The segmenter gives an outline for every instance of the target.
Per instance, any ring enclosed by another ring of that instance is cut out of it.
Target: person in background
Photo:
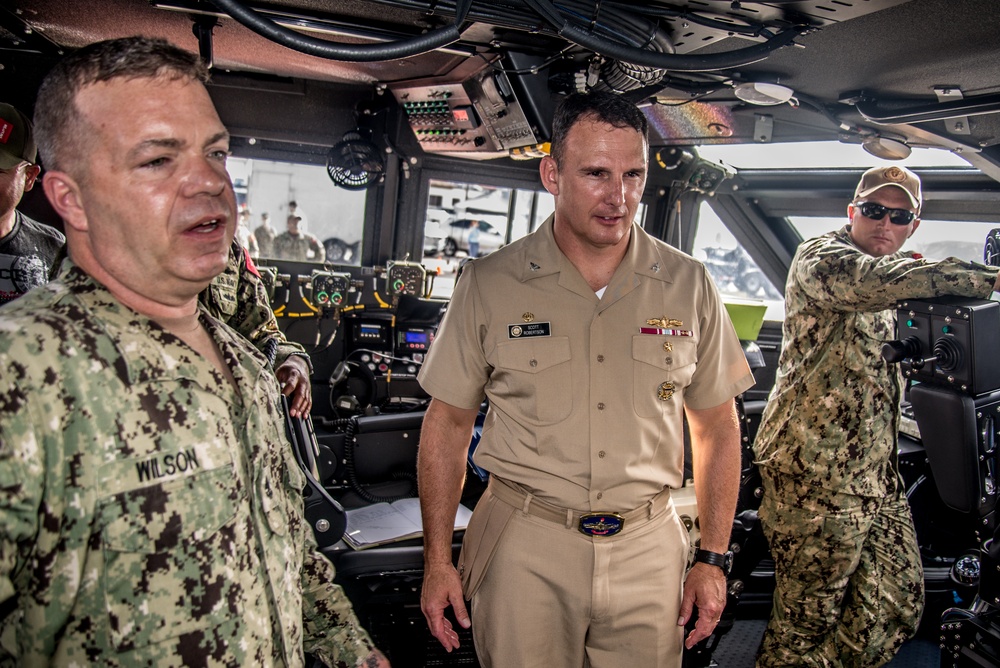
[[[265,357],[273,368],[284,395],[289,398],[289,413],[294,417],[307,417],[312,409],[311,378],[313,370],[311,360],[301,344],[287,339],[281,331],[270,305],[263,279],[246,250],[234,239],[228,256],[225,270],[213,279],[211,285],[200,293],[199,300],[209,313],[234,329],[252,343]]]
[[[304,210],[301,209],[295,199],[288,202],[288,216],[296,216],[299,220],[299,228],[304,234],[308,229],[308,218]]]
[[[265,258],[269,258],[273,256],[273,243],[276,236],[276,231],[269,225],[269,215],[266,211],[261,214],[261,223],[253,232],[258,248],[258,257]]]
[[[254,235],[251,229],[251,213],[249,208],[240,209],[238,226],[235,236],[241,247],[247,250],[252,258],[257,257],[259,253],[258,245]]]
[[[468,238],[469,252],[468,256],[471,258],[475,258],[479,256],[480,228],[480,224],[478,220],[473,220],[468,224],[470,225]]]
[[[729,316],[703,264],[645,233],[634,221],[645,184],[648,158],[647,121],[636,105],[610,92],[567,96],[555,113],[551,156],[540,161],[541,182],[555,198],[555,213],[533,233],[488,256],[467,263],[418,381],[433,398],[424,418],[418,458],[425,564],[421,606],[433,636],[449,651],[459,646],[458,634],[443,614],[450,606],[460,626],[470,626],[464,598],[471,600],[475,648],[483,667],[562,666],[568,667],[681,666],[683,645],[691,646],[713,633],[725,604],[728,544],[736,506],[741,454],[734,398],[754,382]],[[492,475],[465,534],[458,570],[452,563],[453,525],[463,486],[473,426],[484,397],[490,402],[474,462]],[[685,414],[690,427],[701,534],[700,549],[687,576],[688,535],[673,506],[670,489],[683,485]],[[685,640],[684,627],[697,607],[698,622]]]
[[[325,258],[325,249],[316,237],[300,230],[298,216],[290,215],[286,223],[287,227],[286,231],[276,236],[273,245],[273,255],[275,259],[280,259],[303,262],[323,262]]]
[[[236,200],[226,169],[228,136],[203,85],[208,73],[197,57],[162,40],[136,37],[96,43],[78,50],[57,64],[42,83],[36,107],[36,131],[47,172],[43,184],[47,198],[66,223],[68,254],[56,279],[0,309],[0,603],[0,665],[240,665],[303,666],[306,651],[330,665],[389,666],[362,628],[303,517],[303,475],[294,461],[280,409],[279,387],[263,354],[198,305],[198,296],[227,265],[236,224]]]
[[[898,469],[897,454],[902,379],[898,367],[885,361],[880,353],[883,342],[896,338],[894,307],[899,300],[952,295],[987,298],[1000,281],[996,268],[954,259],[932,262],[899,249],[918,228],[923,201],[920,177],[903,166],[869,168],[863,175],[847,208],[848,224],[841,229],[801,243],[793,259],[786,286],[783,343],[775,382],[753,447],[763,479],[764,494],[759,515],[775,561],[776,581],[771,618],[757,657],[757,666],[880,666],[890,661],[903,642],[917,632],[924,601],[922,566],[911,515]]]
[[[63,234],[56,229],[33,220],[16,209],[24,194],[33,188],[40,171],[37,161],[37,149],[31,121],[17,109],[8,104],[0,103],[0,305],[12,301],[34,287],[46,283],[60,249],[65,242]]]

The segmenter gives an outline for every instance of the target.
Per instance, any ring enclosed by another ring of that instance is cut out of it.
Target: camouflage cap
[[[14,168],[23,161],[34,164],[37,156],[37,148],[33,135],[31,122],[27,117],[12,106],[5,103],[0,103],[0,168],[5,170]]]
[[[866,197],[884,187],[895,186],[904,191],[908,196],[913,207],[919,211],[922,203],[921,179],[912,171],[904,167],[894,165],[887,167],[873,167],[864,173],[855,191],[854,200]]]

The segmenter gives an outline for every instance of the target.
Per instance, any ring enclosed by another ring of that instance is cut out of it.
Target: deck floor
[[[721,668],[753,668],[756,651],[760,644],[767,623],[765,619],[737,620],[732,629],[720,640],[719,645],[713,655],[714,663]],[[904,645],[893,661],[888,664],[888,668],[940,668],[940,650],[937,644],[929,639],[919,636]]]

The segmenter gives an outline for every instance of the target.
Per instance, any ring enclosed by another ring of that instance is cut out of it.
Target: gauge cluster
[[[333,267],[320,269],[314,264],[268,260],[260,269],[279,326],[288,338],[303,345],[313,361],[314,417],[322,418],[328,405],[328,419],[335,419],[368,412],[389,412],[408,409],[428,399],[415,379],[434,339],[446,302],[428,298],[433,277],[421,263],[406,261],[390,261],[379,267]],[[322,402],[322,394],[330,396],[328,401]]]

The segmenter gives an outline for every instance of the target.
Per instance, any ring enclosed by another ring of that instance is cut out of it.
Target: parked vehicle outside
[[[323,243],[326,253],[325,258],[326,262],[341,264],[358,264],[361,239],[352,243],[336,237],[324,239]]]
[[[490,223],[481,219],[457,219],[444,224],[436,224],[430,221],[425,228],[425,239],[424,250],[426,256],[441,253],[451,258],[460,252],[468,255],[470,250],[470,234],[474,227],[479,231],[477,256],[486,255],[498,249],[504,245],[504,235]]]

